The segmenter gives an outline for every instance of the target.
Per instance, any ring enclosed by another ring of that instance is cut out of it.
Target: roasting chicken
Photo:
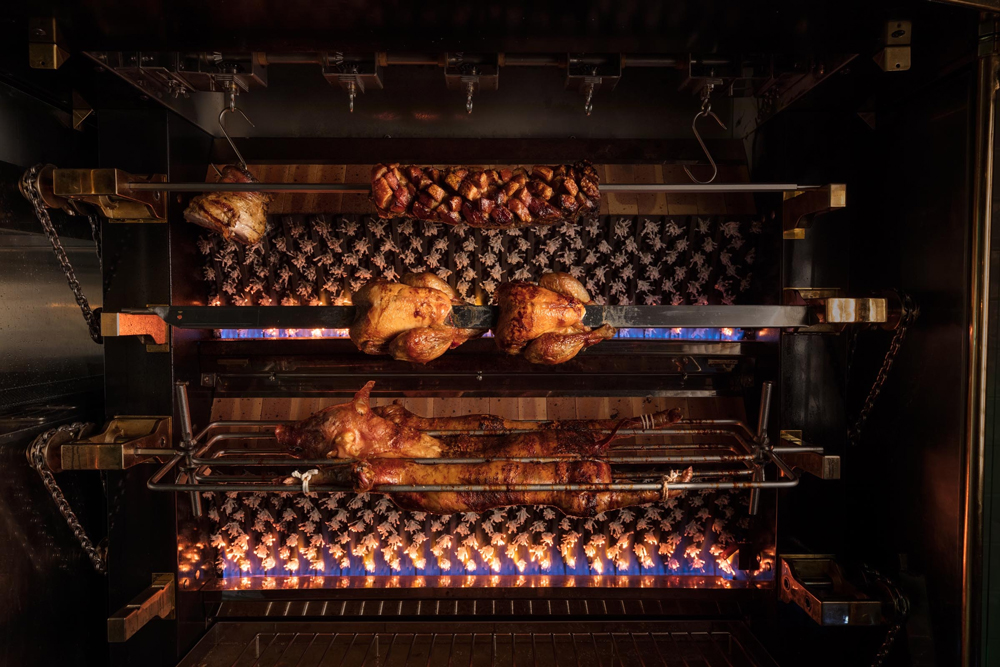
[[[458,328],[451,325],[453,305],[462,303],[454,289],[433,273],[405,274],[401,283],[394,283],[381,279],[371,281],[353,295],[353,302],[357,309],[355,319],[349,330],[350,338],[360,350],[368,354],[390,354],[397,360],[425,363],[440,356],[446,351],[484,333],[480,330]]]
[[[373,409],[369,404],[373,381],[367,383],[350,402],[329,407],[302,421],[278,426],[275,433],[278,444],[307,459],[342,458],[367,459],[378,458],[445,458],[507,456],[573,456],[594,457],[603,454],[622,429],[637,428],[645,422],[656,428],[674,424],[681,416],[676,409],[628,419],[558,422],[545,422],[534,432],[476,436],[460,433],[433,438],[420,429],[419,417],[394,405]],[[456,425],[480,425],[484,422],[506,429],[508,425],[496,417],[476,415],[452,423]],[[439,420],[427,420],[441,428]]]
[[[523,169],[482,170],[453,167],[442,170],[431,167],[407,166],[377,164],[372,169],[372,199],[381,217],[408,217],[451,224],[465,223],[473,227],[486,228],[511,228],[534,224],[553,224],[578,221],[582,214],[597,212],[600,203],[599,176],[588,161],[574,165],[534,166],[529,172]]]
[[[226,240],[234,240],[246,245],[252,245],[258,242],[265,233],[267,224],[266,216],[268,207],[273,198],[270,194],[257,192],[208,192],[194,197],[183,213],[186,220],[221,234]],[[237,166],[229,165],[223,167],[220,182],[227,183],[252,183],[256,181],[249,172]]]
[[[497,345],[502,351],[512,355],[520,354],[533,363],[552,365],[562,363],[575,357],[581,350],[613,337],[617,331],[608,324],[593,330],[583,324],[587,304],[591,302],[590,296],[579,281],[566,273],[550,273],[543,275],[538,285],[525,282],[502,283],[497,292],[497,299],[500,309],[499,320],[494,333]]]
[[[663,489],[644,491],[565,490],[523,491],[506,490],[507,485],[524,484],[607,484],[613,481],[611,468],[606,462],[590,459],[578,459],[551,463],[505,462],[498,461],[475,464],[430,464],[388,459],[355,462],[349,465],[325,467],[310,479],[310,484],[316,486],[323,484],[351,488],[358,492],[378,491],[384,485],[492,485],[494,489],[487,491],[457,491],[393,492],[391,497],[401,509],[446,514],[465,512],[480,512],[490,509],[515,505],[546,505],[556,507],[569,516],[591,517],[600,513],[629,506],[665,500]],[[691,479],[692,471],[689,467],[684,473],[673,473],[672,482],[685,482]],[[298,478],[286,478],[285,484],[298,484]],[[667,497],[679,495],[680,491],[671,491],[667,488]]]

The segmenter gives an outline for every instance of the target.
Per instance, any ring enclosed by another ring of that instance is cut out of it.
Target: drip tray
[[[493,666],[544,665],[575,667],[682,665],[705,667],[777,667],[743,623],[726,621],[674,621],[666,622],[570,623],[257,623],[217,623],[178,667],[276,667],[281,664],[302,667],[373,667],[445,665]]]

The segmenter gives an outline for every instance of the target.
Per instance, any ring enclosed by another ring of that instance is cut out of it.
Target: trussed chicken
[[[551,273],[543,275],[537,286],[527,282],[503,283],[496,292],[500,310],[498,323],[494,333],[498,348],[510,355],[522,354],[532,363],[557,364],[570,360],[583,349],[614,336],[617,330],[607,324],[593,331],[583,324],[587,304],[591,302],[590,296],[582,284],[570,275],[563,273]]]
[[[392,283],[383,279],[372,280],[353,296],[353,302],[357,309],[355,319],[349,330],[350,338],[360,350],[368,354],[390,354],[397,360],[425,363],[440,356],[446,351],[482,334],[482,330],[464,329],[452,326],[452,305],[463,303],[447,283],[432,273],[404,274],[401,283]]]

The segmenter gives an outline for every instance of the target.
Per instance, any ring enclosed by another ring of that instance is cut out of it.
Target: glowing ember
[[[658,503],[611,512],[587,519],[566,517],[548,507],[519,507],[441,516],[400,510],[385,497],[369,494],[319,494],[203,493],[213,529],[201,544],[204,549],[185,547],[179,553],[179,571],[200,578],[206,566],[201,551],[214,549],[216,574],[226,578],[251,575],[316,577],[326,575],[368,576],[429,575],[434,576],[487,577],[506,575],[680,575],[720,577],[730,580],[771,579],[770,569],[762,564],[762,572],[750,573],[734,569],[731,561],[750,522],[743,510],[748,500],[745,493],[732,490],[706,490]]]

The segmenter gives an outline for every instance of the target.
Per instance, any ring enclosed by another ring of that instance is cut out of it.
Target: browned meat
[[[640,426],[643,420],[637,417],[617,420],[595,420],[545,423],[536,432],[507,434],[501,432],[494,436],[471,436],[462,433],[434,438],[411,424],[420,419],[411,413],[402,414],[389,406],[372,410],[370,404],[370,393],[374,381],[367,383],[349,403],[329,407],[300,422],[286,424],[276,427],[277,442],[292,452],[309,459],[336,458],[444,458],[510,456],[599,456],[605,452],[620,430]],[[675,409],[653,415],[653,424],[658,427],[675,423],[681,414]],[[468,423],[490,423],[497,426],[499,418],[488,416],[473,416]],[[507,426],[501,419],[498,425]]]
[[[266,219],[267,209],[272,199],[271,194],[255,192],[209,192],[194,197],[183,213],[186,220],[221,234],[227,240],[231,239],[247,245],[252,245],[258,242],[265,232],[267,223]],[[256,181],[251,174],[238,166],[228,165],[223,168],[220,183],[251,183]]]
[[[495,334],[496,343],[501,350],[512,355],[523,353],[530,362],[543,364],[557,364],[570,360],[583,349],[614,336],[617,330],[607,324],[593,331],[582,323],[590,297],[583,285],[570,275],[563,273],[544,274],[538,285],[524,282],[504,283],[498,288],[497,296],[500,312]]]
[[[372,408],[376,414],[397,424],[414,428],[423,431],[441,430],[446,431],[469,431],[476,430],[501,432],[512,430],[579,430],[608,431],[620,427],[627,429],[642,427],[644,418],[652,429],[663,428],[675,423],[681,419],[681,412],[677,408],[661,411],[642,417],[610,419],[544,421],[537,422],[506,419],[495,415],[478,414],[449,417],[436,417],[426,418],[415,414],[396,401],[394,404]]]
[[[458,328],[450,325],[453,305],[462,303],[453,289],[433,273],[405,274],[401,283],[393,283],[380,279],[369,282],[352,297],[357,310],[355,319],[349,331],[351,339],[360,350],[368,354],[390,354],[398,360],[425,363],[440,356],[447,350],[483,333],[478,330]]]
[[[578,221],[582,215],[597,212],[600,203],[599,176],[590,163],[585,161],[576,164],[553,167],[537,165],[528,172],[520,168],[513,170],[472,170],[462,167],[451,167],[442,171],[428,167],[377,164],[372,171],[372,199],[381,217],[413,217],[424,220],[435,220],[449,224],[465,223],[479,228],[510,228],[534,224],[553,224]]]
[[[497,489],[489,491],[391,492],[391,498],[402,509],[445,514],[474,511],[479,512],[494,508],[516,505],[546,505],[556,507],[569,516],[587,517],[619,508],[662,500],[662,490],[646,491],[506,491],[505,486],[517,484],[591,484],[612,482],[611,468],[606,462],[590,459],[582,459],[548,463],[502,462],[497,461],[477,464],[424,464],[416,462],[387,459],[378,459],[341,466],[324,468],[310,480],[310,485],[326,484],[352,488],[358,492],[378,491],[384,485],[497,485]],[[693,472],[689,467],[676,481],[689,481]],[[296,484],[298,479],[288,478],[285,483]],[[680,491],[672,491],[669,496],[679,495]]]

